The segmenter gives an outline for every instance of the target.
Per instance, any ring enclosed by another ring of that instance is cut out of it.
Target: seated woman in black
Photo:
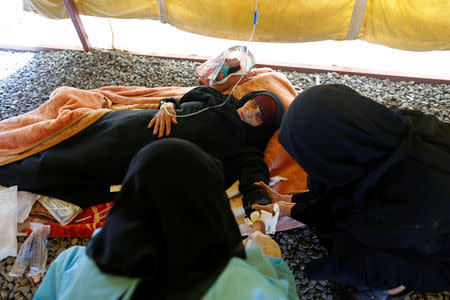
[[[240,300],[259,300],[263,294],[268,299],[298,300],[293,276],[287,265],[281,258],[280,247],[264,233],[264,223],[257,221],[254,227],[255,232],[242,242],[240,233],[225,192],[222,164],[195,145],[185,140],[168,138],[150,144],[142,148],[133,158],[122,183],[124,187],[116,196],[113,206],[102,229],[93,236],[87,247],[81,246],[72,247],[64,251],[53,261],[33,299],[40,300],[140,299],[209,300],[227,299]],[[183,180],[165,180],[171,177],[173,168],[184,174],[190,174]],[[172,160],[173,156],[177,156],[179,161]]]
[[[317,228],[320,240],[329,252],[329,256],[306,267],[311,280],[334,280],[361,289],[355,299],[390,299],[390,295],[405,293],[406,288],[423,292],[434,292],[448,290],[450,283],[450,124],[441,122],[436,118],[413,110],[391,110],[343,85],[324,85],[307,89],[295,99],[284,116],[279,135],[279,141],[287,151],[308,173],[308,185],[310,192],[292,196],[271,194],[278,203],[281,212]],[[256,204],[255,209],[264,208]]]
[[[110,192],[110,185],[118,185],[122,181],[132,157],[144,146],[159,139],[165,129],[168,136],[189,140],[208,153],[222,161],[224,165],[225,185],[229,186],[236,180],[240,180],[240,190],[244,197],[244,206],[248,209],[252,203],[266,203],[270,200],[263,188],[252,185],[258,181],[268,182],[269,178],[268,168],[263,159],[263,151],[269,139],[280,125],[284,111],[284,107],[280,99],[269,91],[253,92],[246,95],[239,101],[231,95],[224,105],[216,106],[224,103],[227,96],[212,88],[206,87],[198,87],[185,94],[179,102],[173,99],[165,99],[173,104],[164,104],[160,111],[153,109],[117,111],[108,113],[95,123],[69,139],[51,148],[19,161],[0,167],[0,184],[7,186],[18,185],[19,189],[55,197],[82,206],[87,206],[114,200],[115,193]],[[205,110],[195,115],[175,119],[169,133],[159,120],[168,120],[160,115],[167,110],[180,116]],[[174,169],[172,178],[166,178],[174,183],[191,174],[181,174]],[[155,130],[148,128],[149,122],[155,118]]]

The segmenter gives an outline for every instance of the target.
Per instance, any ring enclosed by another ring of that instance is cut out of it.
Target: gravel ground
[[[11,51],[0,51],[0,64],[8,67],[0,69],[0,120],[27,112],[36,108],[48,99],[49,94],[56,88],[63,85],[86,89],[90,89],[110,85],[135,85],[151,87],[162,86],[190,86],[201,85],[194,70],[201,64],[192,62],[160,59],[150,57],[131,55],[123,52],[113,53],[95,50],[90,53],[74,51],[25,52]],[[413,82],[395,82],[359,76],[340,75],[335,73],[309,74],[294,72],[283,72],[299,92],[318,83],[343,83],[387,106],[416,109],[435,116],[446,122],[450,122],[450,85],[440,84],[417,84]],[[300,299],[335,299],[344,287],[336,283],[327,281],[310,281],[303,274],[305,263],[323,256],[327,253],[320,245],[313,229],[306,227],[275,234],[274,238],[281,246],[284,258],[294,274]],[[10,257],[0,262],[0,299],[31,299],[38,285],[27,278],[10,278],[6,275],[15,259]],[[63,250],[73,245],[86,245],[87,239],[50,238],[48,242],[49,255],[48,264]],[[450,291],[437,294],[422,294],[416,293],[407,297],[409,299],[450,299]],[[20,68],[4,78],[4,74],[18,66]],[[19,246],[25,240],[22,236],[19,240]]]

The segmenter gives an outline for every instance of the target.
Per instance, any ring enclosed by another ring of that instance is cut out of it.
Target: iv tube
[[[239,84],[245,74],[244,72],[240,77],[239,79],[233,87],[229,94],[224,102],[218,105],[204,108],[196,112],[184,115],[174,115],[168,112],[167,108],[165,106],[164,108],[167,114],[173,117],[175,117],[179,118],[192,116],[198,114],[211,108],[221,107],[222,106],[226,104],[229,98],[232,94],[237,85]],[[259,15],[259,11],[257,10],[258,6],[258,0],[255,0],[255,1],[254,22],[252,32],[248,42],[251,42],[253,35],[255,31],[256,25],[258,21]],[[248,51],[247,47],[244,48],[246,49],[245,54],[246,60],[247,60],[248,59],[247,55]],[[245,66],[247,63],[247,61],[245,61]]]

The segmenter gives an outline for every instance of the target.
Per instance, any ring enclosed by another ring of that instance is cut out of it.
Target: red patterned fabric
[[[68,224],[63,226],[57,222],[44,222],[44,224],[49,225],[51,228],[49,237],[71,237],[90,238],[95,230],[96,229],[102,227],[105,221],[105,218],[109,210],[112,206],[114,202],[107,202],[109,203],[101,204],[94,206],[82,208],[82,212],[71,222]],[[27,233],[28,236],[31,232],[29,229]]]

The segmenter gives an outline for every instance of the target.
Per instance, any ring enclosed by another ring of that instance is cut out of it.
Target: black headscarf
[[[322,219],[324,215],[337,227],[330,237],[335,240],[334,247],[329,247],[329,257],[307,271],[314,280],[335,280],[350,285],[368,286],[385,289],[402,284],[416,290],[427,291],[438,291],[448,288],[449,282],[450,225],[449,216],[450,200],[450,124],[440,122],[437,118],[414,111],[395,111],[387,108],[343,85],[324,85],[310,88],[299,95],[290,106],[283,120],[278,139],[287,152],[308,172],[308,184],[314,199],[309,205],[299,209],[299,221],[304,211],[318,219]]]
[[[251,212],[251,205],[257,203],[262,204],[266,204],[270,203],[270,198],[263,188],[254,185],[254,182],[261,181],[268,183],[269,177],[269,171],[264,161],[264,150],[273,134],[280,126],[285,109],[284,104],[277,95],[269,91],[257,91],[246,94],[240,101],[233,97],[235,96],[223,94],[217,90],[209,87],[197,87],[186,94],[179,100],[181,105],[186,102],[200,102],[205,103],[212,108],[204,114],[200,113],[196,117],[205,120],[210,120],[212,124],[223,123],[222,130],[226,128],[227,132],[226,136],[230,139],[229,147],[220,147],[217,157],[221,159],[225,166],[225,176],[227,185],[230,185],[238,179],[240,180],[239,189],[244,196],[243,201],[244,207],[247,213]],[[271,108],[274,112],[268,120],[260,125],[255,127],[241,120],[237,110],[248,102],[252,100],[259,95],[264,95],[273,100],[275,105]],[[214,135],[216,130],[215,127],[209,127],[209,134]],[[218,135],[222,140],[224,135]],[[193,111],[199,111],[199,108]]]
[[[103,272],[132,277],[143,277],[149,293],[159,299],[166,298],[175,299],[190,291],[201,282],[215,278],[233,255],[243,256],[239,231],[224,191],[222,164],[195,145],[184,140],[170,138],[151,143],[138,152],[133,159],[123,182],[121,191],[117,196],[113,206],[101,231],[91,239],[86,252]],[[208,286],[198,292],[204,293]]]
[[[330,185],[342,185],[351,182],[365,174],[373,164],[386,156],[386,152],[400,144],[402,133],[407,133],[407,126],[398,115],[373,101],[360,95],[349,87],[341,85],[324,85],[313,87],[302,92],[291,104],[282,123],[279,135],[279,140],[281,144],[287,151],[305,170],[311,178]],[[367,115],[374,116],[370,119]]]
[[[238,100],[232,95],[224,94],[213,88],[205,86],[201,86],[193,89],[184,95],[179,102],[174,99],[169,99],[177,108],[181,104],[189,102],[200,102],[211,107],[211,111],[218,112],[213,118],[218,118],[228,125],[228,130],[234,132],[234,136],[245,135],[243,143],[246,146],[256,146],[259,150],[263,150],[274,133],[280,127],[285,109],[284,104],[277,95],[269,91],[256,91],[248,93]],[[268,121],[259,126],[254,127],[241,120],[236,110],[242,107],[247,102],[254,99],[257,95],[265,95],[273,99],[276,106],[276,110],[274,116]],[[194,108],[191,113],[201,111],[203,107]],[[201,113],[196,118],[206,118]],[[228,102],[224,105],[220,105],[226,101]]]
[[[246,135],[246,140],[248,145],[256,146],[258,148],[264,150],[264,149],[276,130],[280,127],[285,110],[284,105],[279,97],[275,94],[269,91],[255,91],[247,94],[240,100],[237,108],[244,106],[246,102],[247,102],[253,99],[258,95],[266,95],[272,98],[276,105],[276,110],[275,114],[268,122],[264,122],[262,125],[254,127],[244,122],[244,126]]]

